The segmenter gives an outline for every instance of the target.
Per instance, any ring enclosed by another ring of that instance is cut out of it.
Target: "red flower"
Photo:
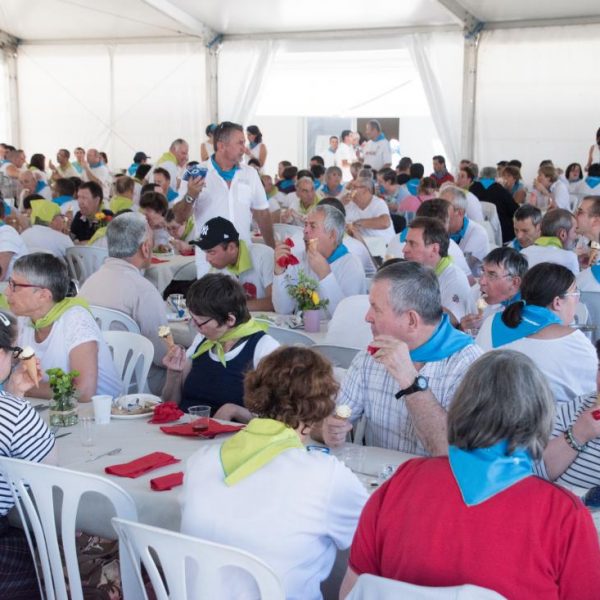
[[[299,264],[299,261],[294,255],[290,254],[291,255],[283,256],[279,257],[277,261],[278,265],[283,268],[290,266]]]
[[[293,248],[295,245],[292,239],[288,237],[284,241],[284,245],[285,243],[288,247]]]
[[[249,299],[256,299],[257,295],[257,291],[256,287],[253,283],[247,282],[243,284],[243,287],[246,293],[246,298]]]

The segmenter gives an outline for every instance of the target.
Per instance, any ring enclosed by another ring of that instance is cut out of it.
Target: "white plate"
[[[155,405],[161,402],[160,398],[151,394],[129,394],[118,399],[117,402],[120,406],[125,406],[130,403],[135,403],[135,399],[139,399],[140,403],[145,402],[143,403]],[[111,419],[135,419],[148,418],[152,416],[152,412],[137,414],[115,414],[111,412]]]
[[[175,253],[172,249],[171,251],[162,253],[154,252],[152,254],[154,257],[159,258],[169,258],[174,257]]]

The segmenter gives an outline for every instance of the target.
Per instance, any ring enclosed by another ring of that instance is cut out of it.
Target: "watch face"
[[[419,390],[423,391],[427,389],[428,389],[428,382],[427,380],[424,376],[418,375],[415,381],[415,387]]]

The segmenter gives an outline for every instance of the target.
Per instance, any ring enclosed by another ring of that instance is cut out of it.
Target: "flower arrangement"
[[[77,424],[76,404],[78,395],[78,391],[74,384],[74,379],[79,376],[79,371],[72,371],[65,373],[61,368],[52,368],[45,371],[49,377],[49,384],[53,393],[53,399],[50,406],[50,425],[67,426]]]
[[[317,292],[318,283],[315,279],[308,277],[302,269],[298,269],[298,280],[296,284],[291,284],[286,285],[288,293],[297,303],[299,309],[303,311],[325,309],[329,302],[328,299],[321,298]]]
[[[100,211],[94,214],[94,221],[96,222],[98,227],[106,227],[113,217],[110,215],[105,214],[103,211]]]

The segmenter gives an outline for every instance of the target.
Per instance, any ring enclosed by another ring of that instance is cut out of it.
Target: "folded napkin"
[[[177,406],[175,402],[168,401],[156,405],[153,412],[153,416],[149,421],[149,423],[158,424],[166,423],[176,421],[184,414]]]
[[[209,424],[207,429],[200,431],[194,430],[191,423],[161,427],[161,431],[168,434],[185,436],[200,437],[207,439],[212,439],[217,435],[236,432],[245,427],[245,425],[225,425],[211,419],[209,419]]]
[[[158,258],[153,256],[151,259],[151,264],[156,264],[165,263],[169,261],[167,260]]]
[[[184,250],[180,251],[180,255],[185,256],[193,256],[195,253],[193,248],[189,250]]]
[[[183,484],[183,480],[184,472],[176,472],[167,475],[155,478],[150,480],[150,485],[152,490],[157,491],[166,491]]]
[[[136,478],[153,470],[166,466],[180,462],[180,460],[169,454],[160,452],[154,452],[127,463],[120,464],[106,467],[105,472],[112,475],[123,477]]]

